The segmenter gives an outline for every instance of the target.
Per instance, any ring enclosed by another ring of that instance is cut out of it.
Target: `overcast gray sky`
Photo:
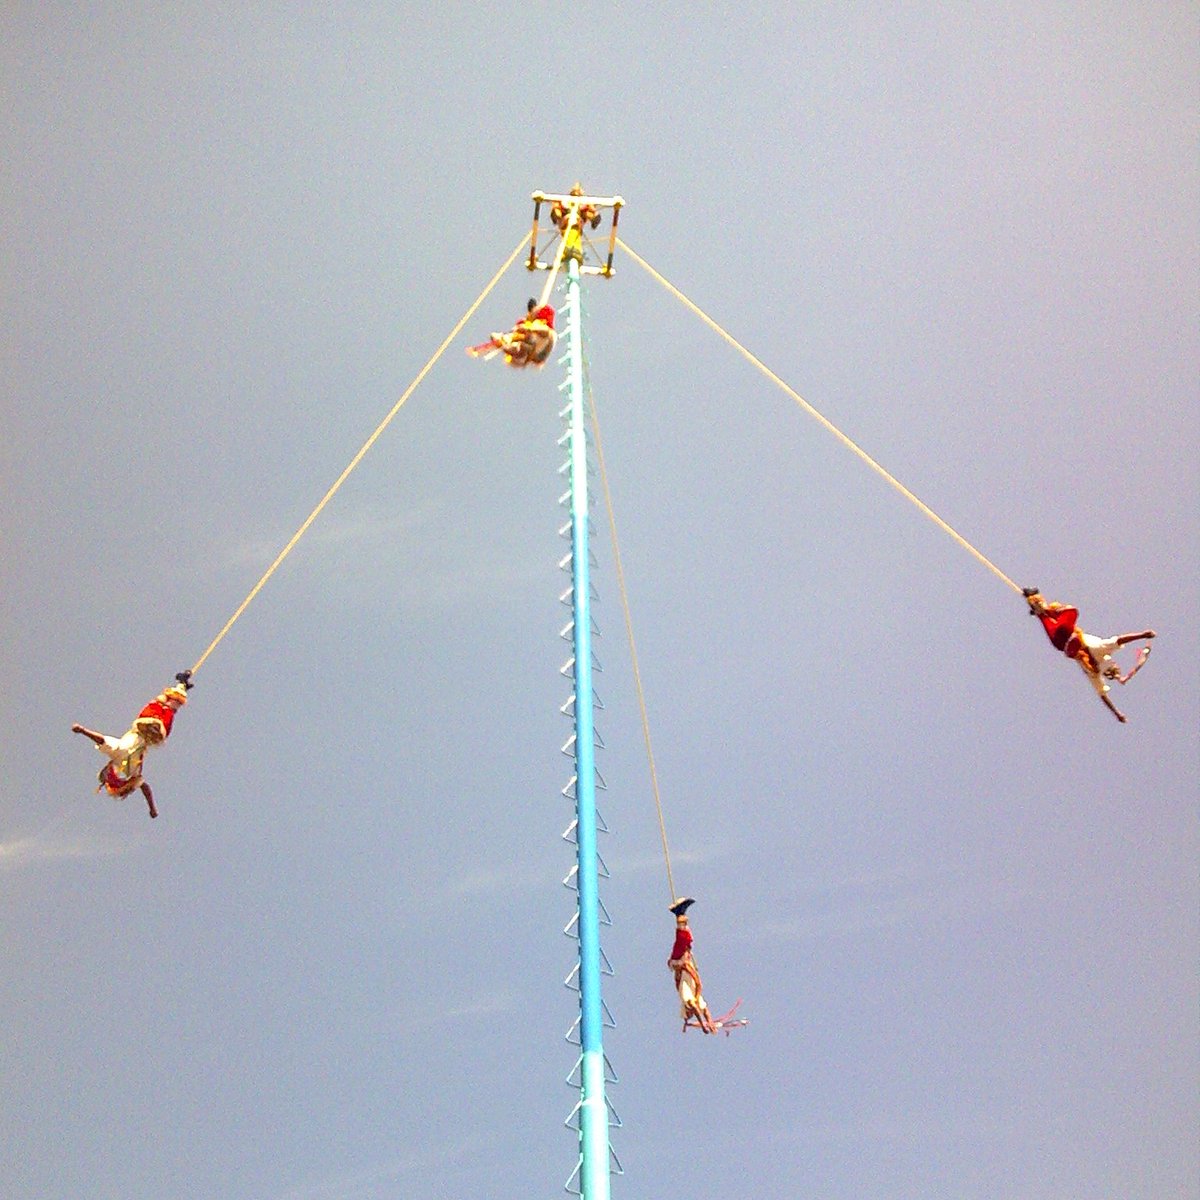
[[[114,733],[205,646],[527,229],[533,189],[621,193],[625,239],[1019,582],[1075,602],[1098,634],[1156,627],[1160,640],[1113,720],[1008,589],[876,477],[626,258],[585,289],[588,342],[675,868],[714,1008],[741,998],[751,1026],[728,1040],[679,1035],[670,977],[668,896],[611,556],[601,523],[597,537],[603,753],[608,958],[620,1197],[798,1196],[835,1200],[1193,1200],[1200,1196],[1197,588],[1200,14],[1195,4],[592,6],[8,3],[0,13],[3,373],[0,875],[0,1192],[14,1200],[365,1200],[556,1195],[575,1162],[571,1088],[568,892],[561,624],[558,368],[525,375],[449,352],[205,666],[170,742],[147,761],[162,817],[91,794],[100,756],[68,728],[74,720]],[[541,281],[514,266],[459,340],[463,346],[512,321]]]

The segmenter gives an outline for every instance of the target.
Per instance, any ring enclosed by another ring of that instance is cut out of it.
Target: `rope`
[[[191,669],[194,675],[244,612],[384,431],[402,407],[486,298],[523,249],[526,241],[524,236],[516,248],[467,310],[412,382],[268,568]]]
[[[713,330],[723,338],[821,425],[908,500],[1011,589],[1019,594],[1022,589],[1009,577],[866,452],[789,386],[760,360],[617,237],[617,244],[640,266]]]
[[[669,889],[669,898],[673,902],[677,895],[674,884],[657,772],[652,746],[644,688],[640,672],[627,589],[618,540],[614,510],[597,415],[589,377],[585,369],[585,377],[589,411],[596,448],[597,463],[604,493],[616,574],[629,646],[652,787],[658,820]]]
[[[539,308],[546,305],[553,290],[563,260],[566,243],[566,234],[571,227],[569,222],[567,231],[562,233],[554,263],[549,276],[541,294],[539,302]]]

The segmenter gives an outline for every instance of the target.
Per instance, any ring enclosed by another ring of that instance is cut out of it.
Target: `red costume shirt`
[[[1075,631],[1078,612],[1077,608],[1055,606],[1037,614],[1050,640],[1056,649],[1069,653],[1068,646]]]
[[[681,926],[677,928],[675,941],[670,957],[672,961],[680,960],[690,951],[693,941],[693,936],[689,928]]]
[[[176,710],[166,704],[160,702],[156,699],[147,704],[139,714],[137,721],[139,725],[144,720],[156,721],[162,724],[162,740],[169,736]]]

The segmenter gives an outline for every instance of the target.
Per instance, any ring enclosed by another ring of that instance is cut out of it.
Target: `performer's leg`
[[[1139,650],[1134,664],[1127,673],[1117,676],[1117,682],[1123,685],[1127,683],[1140,669],[1148,659],[1151,649],[1150,645],[1146,645]]]
[[[1122,646],[1135,641],[1152,639],[1156,637],[1155,631],[1151,630],[1147,630],[1139,633],[1132,633],[1118,636],[1115,640],[1118,646]]]

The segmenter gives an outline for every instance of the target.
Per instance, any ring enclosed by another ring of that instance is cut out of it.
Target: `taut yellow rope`
[[[523,236],[516,248],[447,336],[435,352],[303,523],[281,551],[194,665],[191,670],[194,675],[244,612],[384,431],[390,423],[511,265],[526,244]]]
[[[1008,576],[892,475],[879,463],[804,399],[731,335],[622,241],[619,237],[616,242],[633,260],[790,397],[805,411],[924,514],[1016,593],[1021,593],[1021,588]]]
[[[627,590],[618,540],[611,492],[606,467],[597,415],[589,379],[587,385],[589,410],[596,448],[597,463],[605,497],[615,568],[629,647],[653,794],[657,812],[671,902],[676,899],[663,810],[651,738],[645,695],[639,667]]]
[[[544,306],[548,303],[563,261],[567,241],[565,231],[561,236],[554,262],[549,276],[541,294],[538,307]]]

